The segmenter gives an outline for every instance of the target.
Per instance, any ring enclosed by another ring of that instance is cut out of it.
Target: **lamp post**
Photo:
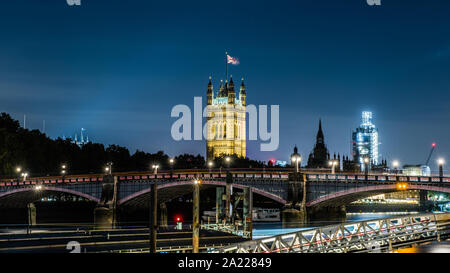
[[[61,174],[63,180],[64,178],[67,173],[67,166],[66,164],[62,164],[61,167]]]
[[[26,177],[28,176],[28,173],[22,173],[21,176],[23,177],[23,181],[26,181]]]
[[[159,165],[155,164],[153,165],[152,166],[153,170],[154,168],[154,174],[157,174],[157,171],[159,167]]]
[[[105,170],[106,174],[111,175],[112,173],[112,167],[113,163],[112,162],[108,162],[106,168],[105,166]]]
[[[337,164],[337,160],[330,160],[329,162],[329,166],[331,166],[332,172],[332,174],[335,174],[335,168]]]
[[[174,160],[173,158],[170,158],[169,161],[171,169],[171,174],[170,172],[171,178],[173,176],[173,172]]]
[[[365,157],[364,159],[364,163],[365,167],[364,170],[365,168],[365,175],[368,176],[369,168],[369,157]]]
[[[228,170],[230,168],[231,158],[227,156],[225,159],[227,166]]]
[[[209,172],[211,175],[211,170],[213,166],[213,162],[212,161],[208,161],[208,166]]]
[[[439,158],[437,162],[438,162],[439,168],[439,177],[442,178],[443,176],[443,165],[445,164],[445,160],[443,158]]]
[[[296,169],[296,173],[300,172],[299,171],[299,164],[300,164],[302,159],[300,155],[294,155],[294,157],[293,155],[291,159],[294,163],[295,161]]]
[[[399,162],[396,160],[394,160],[392,164],[394,168],[394,173],[397,174],[398,174],[398,172]]]
[[[17,177],[18,181],[19,182],[21,174],[22,168],[21,167],[17,167],[16,170],[16,171],[18,178]]]
[[[197,177],[193,182],[193,223],[192,228],[193,236],[192,234],[193,253],[198,253],[199,251],[199,233],[200,229],[199,216],[199,208],[200,204],[199,187],[201,183],[201,182]]]

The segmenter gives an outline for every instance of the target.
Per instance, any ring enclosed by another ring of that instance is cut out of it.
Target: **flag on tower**
[[[237,58],[229,56],[228,54],[227,56],[227,63],[230,63],[234,65],[238,65],[239,64],[239,60]]]

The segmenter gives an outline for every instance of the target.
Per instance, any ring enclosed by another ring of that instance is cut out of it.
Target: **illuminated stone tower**
[[[239,157],[246,157],[246,92],[243,77],[242,79],[238,99],[236,96],[233,79],[231,75],[229,84],[226,80],[225,84],[221,81],[219,91],[216,97],[214,95],[211,77],[209,79],[207,94],[207,123],[206,127],[207,143],[207,160],[224,155],[235,155]]]

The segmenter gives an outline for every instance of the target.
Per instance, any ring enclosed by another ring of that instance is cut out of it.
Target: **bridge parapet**
[[[450,177],[439,177],[433,176],[429,177],[425,176],[407,176],[385,175],[360,175],[354,174],[350,175],[346,174],[325,174],[306,174],[307,181],[326,181],[330,182],[343,181],[355,182],[359,181],[364,182],[432,182],[450,182]]]

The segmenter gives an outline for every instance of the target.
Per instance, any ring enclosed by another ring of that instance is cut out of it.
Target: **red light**
[[[275,159],[273,159],[269,160],[273,163],[275,163]]]
[[[177,223],[182,221],[182,217],[181,216],[177,216],[176,215],[175,220]]]
[[[437,144],[433,142],[432,145],[432,147],[435,147],[436,145]]]

